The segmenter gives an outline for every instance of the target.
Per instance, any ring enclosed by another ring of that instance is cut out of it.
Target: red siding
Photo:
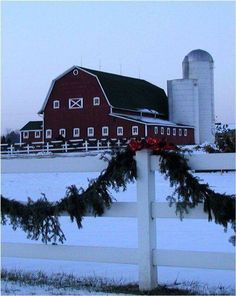
[[[102,124],[105,118],[109,112],[110,108],[95,77],[80,70],[78,76],[74,76],[71,71],[56,82],[51,93],[44,112],[44,119],[45,129],[52,129],[54,140],[59,134],[59,129],[64,127],[67,131],[66,139],[70,139],[73,138],[73,128],[81,128],[81,137],[85,139],[85,128],[94,126],[97,130],[100,125],[105,125],[108,123]],[[83,98],[83,109],[69,109],[69,98]],[[100,106],[93,106],[93,97],[100,97]],[[60,109],[53,109],[53,101],[57,99],[60,101]]]
[[[28,144],[34,142],[41,142],[42,140],[42,130],[40,133],[40,138],[35,138],[35,131],[29,131],[29,137],[27,138],[23,138],[23,132],[21,132],[21,142],[24,143]]]
[[[179,127],[165,126],[160,126],[162,125],[158,126],[158,133],[155,135],[154,132],[154,127],[156,126],[149,126],[148,129],[148,133],[151,137],[152,136],[156,136],[161,139],[165,139],[169,142],[171,142],[175,144],[184,145],[194,144],[194,129],[192,128]],[[164,129],[164,134],[161,134],[161,127],[165,128]],[[182,131],[182,136],[179,136],[179,129],[183,130]],[[167,131],[168,127],[170,130],[170,135],[167,135]],[[184,136],[184,130],[187,130],[187,136]],[[177,130],[176,131],[176,135],[173,135],[173,129]]]

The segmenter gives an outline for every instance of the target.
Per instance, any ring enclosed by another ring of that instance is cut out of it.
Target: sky
[[[21,129],[29,120],[42,120],[36,113],[40,110],[48,91],[52,80],[74,65],[135,77],[140,77],[162,88],[167,92],[167,80],[182,78],[182,59],[193,49],[203,49],[210,53],[214,59],[215,99],[215,113],[217,122],[230,123],[235,123],[235,1],[174,1],[170,2],[164,1],[124,1],[88,2],[70,1],[15,2],[1,1],[2,15],[1,48],[1,71],[2,75],[1,92],[1,117],[2,133],[12,129]]]

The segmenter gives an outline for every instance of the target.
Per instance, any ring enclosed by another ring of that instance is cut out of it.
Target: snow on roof
[[[144,116],[134,115],[128,115],[120,114],[116,113],[111,115],[118,115],[119,117],[123,117],[125,119],[130,119],[138,121],[144,123],[152,125],[158,124],[156,125],[171,126],[182,126],[191,127],[193,126],[182,125],[184,124],[179,124],[166,120],[158,118],[153,118]]]
[[[146,113],[157,114],[161,114],[157,111],[152,109],[137,109],[137,111]]]

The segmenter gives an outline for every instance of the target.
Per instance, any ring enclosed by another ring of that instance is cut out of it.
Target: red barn
[[[21,142],[28,143],[34,141],[41,141],[48,142],[62,137],[66,140],[80,139],[84,141],[105,140],[112,139],[116,140],[120,139],[125,141],[131,138],[143,138],[149,136],[156,136],[160,138],[166,138],[167,140],[176,144],[194,144],[194,128],[190,126],[179,125],[175,123],[168,121],[168,99],[164,90],[144,80],[98,71],[92,70],[76,66],[74,66],[53,80],[49,90],[47,96],[39,113],[43,119],[42,121],[32,121],[26,124],[21,130]]]

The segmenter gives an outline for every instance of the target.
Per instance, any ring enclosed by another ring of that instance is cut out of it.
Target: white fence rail
[[[79,152],[99,151],[102,150],[110,149],[113,147],[124,147],[127,143],[127,138],[119,139],[114,139],[108,140],[96,140],[98,139],[82,140],[84,139],[66,141],[58,140],[60,141],[42,142],[33,142],[29,144],[25,143],[5,144],[0,144],[1,149],[0,153],[2,157],[6,156],[7,157],[11,156],[26,155],[35,154],[33,155],[42,154],[58,153]]]
[[[65,153],[57,156],[52,156],[44,157],[38,156],[22,158],[17,157],[15,158],[5,158],[1,159],[2,173],[41,173],[74,172],[99,172],[106,168],[107,164],[104,160],[100,159],[98,155],[88,156],[90,155],[85,156],[77,154],[78,155],[72,157]],[[218,153],[216,154],[200,154],[188,156],[189,162],[190,167],[194,170],[200,170],[204,171],[213,170],[235,170],[235,153]],[[159,164],[157,156],[151,156],[151,166],[150,170],[154,171],[159,169]]]
[[[154,173],[158,168],[158,156],[150,156],[148,151],[143,150],[138,152],[136,157],[138,173],[137,186],[137,202],[120,202],[114,203],[110,209],[106,211],[103,217],[126,217],[137,218],[138,224],[138,248],[117,248],[78,246],[44,245],[38,244],[2,243],[2,257],[19,257],[23,258],[82,261],[130,264],[137,264],[139,267],[139,286],[141,290],[149,290],[157,286],[157,266],[176,266],[183,267],[235,270],[234,254],[215,252],[205,252],[170,250],[161,250],[156,248],[156,235],[157,237],[155,218],[177,218],[174,207],[169,207],[167,203],[159,203],[155,202],[155,190]],[[212,155],[195,155],[188,158],[192,169],[209,170],[227,169],[235,170],[235,154],[220,154],[220,156],[211,154]],[[65,162],[68,161],[67,172],[71,167],[72,171],[86,171],[90,162],[89,170],[94,171],[99,171],[106,167],[103,161],[93,157],[86,157],[84,158],[77,158],[78,164],[78,168],[72,165],[76,162],[74,157],[72,164],[68,158],[63,158]],[[206,219],[207,215],[203,211],[202,205],[190,211],[188,215],[185,215],[185,219]],[[45,161],[49,161],[47,167],[57,165],[50,159],[37,159],[42,163],[31,167],[31,173],[33,168],[38,172],[46,172],[39,167],[45,167]],[[16,164],[19,159],[6,160],[3,166],[3,172],[12,172],[15,170],[9,165],[12,161]],[[28,170],[28,164],[23,166],[24,170]],[[216,158],[220,162],[221,166],[217,165]],[[21,159],[21,161],[27,161],[27,159]]]

